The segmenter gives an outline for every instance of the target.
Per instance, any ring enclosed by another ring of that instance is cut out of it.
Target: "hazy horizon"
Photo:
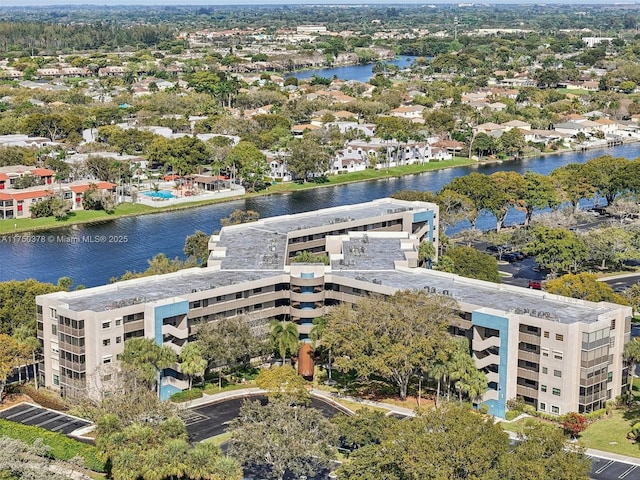
[[[331,0],[235,0],[232,5],[334,5],[338,6],[349,5],[376,5],[385,4],[408,5],[418,5],[472,3],[479,5],[488,4],[541,4],[530,0],[487,0],[479,2],[436,0],[432,1],[418,0],[393,1],[387,0],[343,0],[339,2]],[[93,6],[125,6],[140,5],[177,6],[169,0],[4,0],[0,6],[11,7],[65,6],[72,5],[80,6],[84,5]],[[583,4],[594,5],[639,5],[635,2],[608,1],[598,0],[558,0],[544,3],[548,5],[579,5]],[[222,0],[213,1],[199,0],[182,0],[178,6],[229,6],[229,2]]]

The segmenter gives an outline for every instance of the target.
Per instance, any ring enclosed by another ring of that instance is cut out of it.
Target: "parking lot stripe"
[[[623,479],[625,478],[632,472],[639,467],[635,466],[632,466],[618,477],[619,479]]]
[[[42,427],[54,421],[57,421],[64,418],[64,417],[59,415],[40,423],[35,426]]]
[[[605,465],[598,469],[595,473],[598,474],[602,473],[602,472],[614,463],[614,461],[613,460],[609,460]]]
[[[6,420],[11,420],[16,417],[26,414],[32,411],[40,409],[37,407],[31,407],[27,409],[27,410],[16,413],[9,416],[5,417]]]
[[[46,410],[43,411],[32,416],[27,419],[24,420],[26,421],[31,421],[45,415],[49,414],[50,412]]]

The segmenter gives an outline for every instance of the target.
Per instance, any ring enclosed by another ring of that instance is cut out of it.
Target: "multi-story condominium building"
[[[308,341],[313,319],[326,313],[328,308],[340,302],[356,302],[360,296],[372,292],[388,296],[398,290],[418,289],[455,298],[460,313],[449,329],[451,334],[467,337],[476,366],[487,374],[490,386],[481,399],[493,414],[504,417],[507,399],[519,396],[539,410],[555,414],[595,411],[627,388],[627,372],[623,360],[623,347],[630,337],[631,308],[614,304],[588,302],[516,287],[479,281],[418,267],[418,246],[422,239],[438,243],[438,209],[435,204],[383,199],[372,202],[267,219],[224,228],[210,239],[209,266],[71,292],[59,292],[37,297],[38,335],[43,343],[44,357],[41,370],[43,383],[68,395],[88,395],[97,399],[109,389],[113,364],[128,338],[145,336],[179,351],[186,342],[194,339],[199,325],[205,322],[218,322],[241,314],[255,329],[264,329],[270,318],[287,319],[297,323],[302,342]],[[177,368],[164,370],[161,384],[163,397],[187,386]],[[327,252],[330,265],[290,262],[300,251]]]

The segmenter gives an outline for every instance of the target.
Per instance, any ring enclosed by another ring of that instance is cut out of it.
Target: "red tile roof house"
[[[49,197],[58,195],[71,203],[72,210],[82,210],[82,196],[92,183],[99,189],[104,190],[113,191],[116,185],[108,182],[85,182],[70,184],[62,184],[58,187],[50,184],[45,184],[25,189],[5,189],[0,192],[0,219],[29,218],[31,215],[30,209],[32,205],[39,201]]]

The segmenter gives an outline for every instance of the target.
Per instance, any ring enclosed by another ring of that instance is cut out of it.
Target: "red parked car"
[[[532,289],[541,290],[543,289],[543,282],[539,280],[530,280],[528,283],[528,288]]]

